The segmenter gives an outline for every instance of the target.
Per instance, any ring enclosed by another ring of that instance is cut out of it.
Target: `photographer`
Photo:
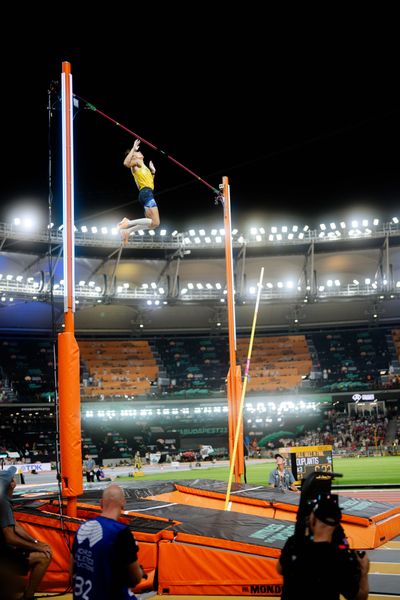
[[[319,500],[308,517],[304,536],[294,535],[288,539],[283,549],[277,565],[278,572],[283,575],[283,583],[282,600],[298,599],[302,594],[309,600],[339,600],[340,594],[348,600],[366,600],[368,596],[368,578],[369,560],[367,556],[349,549],[347,540],[340,532],[341,510],[333,498],[328,497]]]

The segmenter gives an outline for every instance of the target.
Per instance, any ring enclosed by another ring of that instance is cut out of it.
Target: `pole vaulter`
[[[67,498],[67,515],[76,518],[77,510],[77,497],[83,493],[81,440],[80,407],[80,381],[79,348],[75,338],[74,325],[75,299],[75,263],[74,240],[74,181],[73,158],[73,109],[71,65],[67,62],[62,62],[62,170],[63,192],[63,259],[64,281],[64,331],[58,335],[58,382],[61,473],[62,495]]]
[[[224,177],[219,191],[197,174],[170,155],[103,112],[83,98],[74,94],[77,99],[85,104],[86,108],[95,112],[136,138],[154,150],[160,153],[210,189],[216,194],[216,203],[221,202],[224,213],[226,276],[228,317],[229,353],[229,368],[227,379],[228,416],[229,438],[229,453],[232,467],[233,450],[235,445],[236,431],[243,440],[243,424],[240,412],[240,403],[242,386],[240,365],[237,365],[236,352],[236,330],[233,274],[232,229],[231,223],[230,192],[228,178]],[[235,461],[232,468],[235,476],[235,481],[239,483],[244,472],[244,452],[243,443],[236,445],[234,456]]]

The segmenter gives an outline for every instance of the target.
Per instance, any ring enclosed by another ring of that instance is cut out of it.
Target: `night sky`
[[[400,106],[398,90],[397,49],[389,34],[378,41],[373,28],[345,26],[297,27],[295,16],[291,25],[285,20],[261,20],[243,9],[223,30],[223,21],[209,13],[179,22],[167,11],[156,11],[161,31],[148,23],[152,9],[147,5],[147,28],[123,12],[104,14],[101,28],[93,22],[67,38],[53,26],[45,35],[36,28],[27,31],[17,28],[11,49],[2,41],[2,92],[1,100],[3,153],[0,220],[9,220],[25,206],[35,206],[47,223],[48,187],[48,91],[51,80],[59,80],[63,59],[72,62],[74,92],[186,165],[216,188],[225,174],[231,182],[233,222],[242,229],[248,225],[310,224],[366,216],[387,220],[400,213]],[[75,116],[76,219],[80,223],[113,225],[123,216],[142,217],[133,178],[122,165],[125,149],[130,148],[134,139],[98,114],[81,108]],[[162,224],[169,229],[219,225],[222,218],[211,191],[165,158],[142,144],[145,161],[153,160],[157,169],[156,189]],[[54,221],[61,223],[60,168],[60,114],[55,100],[51,130],[53,203]]]

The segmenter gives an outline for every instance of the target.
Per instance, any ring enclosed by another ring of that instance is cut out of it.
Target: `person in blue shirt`
[[[101,502],[102,511],[101,516],[87,521],[81,525],[76,534],[73,545],[72,554],[72,583],[74,600],[131,600],[135,597],[130,590],[146,576],[138,561],[138,547],[128,526],[118,521],[125,506],[125,494],[120,486],[112,484],[104,490]]]
[[[269,480],[269,485],[279,489],[281,491],[285,492],[289,490],[295,492],[300,493],[294,484],[295,480],[291,470],[285,468],[285,460],[281,454],[275,454],[276,468],[270,473]]]

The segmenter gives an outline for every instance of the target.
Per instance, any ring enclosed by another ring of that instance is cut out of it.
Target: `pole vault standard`
[[[233,474],[233,471],[236,464],[236,458],[241,449],[243,454],[243,434],[240,430],[239,423],[242,427],[243,419],[243,409],[250,367],[251,357],[255,333],[256,325],[261,294],[264,271],[264,267],[262,267],[259,280],[257,298],[254,313],[252,327],[244,377],[239,406],[238,405],[237,425],[230,462],[230,470],[224,508],[224,510],[230,510],[230,497]],[[240,433],[242,438],[239,439]]]
[[[71,66],[69,62],[62,62],[62,169],[63,191],[63,258],[64,280],[64,332],[58,335],[58,383],[61,472],[62,493],[67,499],[67,515],[74,517],[77,513],[77,497],[83,493],[82,471],[80,408],[80,382],[79,349],[74,332],[75,292],[74,212],[73,132],[73,111]]]

